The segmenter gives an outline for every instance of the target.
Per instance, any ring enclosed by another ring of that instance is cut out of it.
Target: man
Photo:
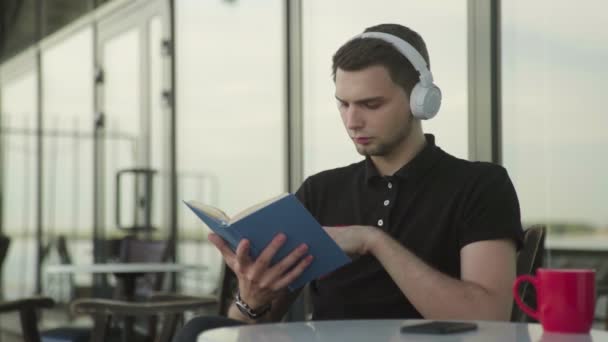
[[[416,32],[397,24],[383,24],[366,29],[367,34],[353,39],[344,44],[333,57],[333,71],[338,108],[349,137],[365,160],[349,166],[322,172],[308,178],[297,192],[297,196],[344,251],[353,256],[353,262],[312,283],[313,319],[403,318],[509,320],[512,305],[511,286],[515,277],[515,254],[523,238],[517,195],[506,172],[501,166],[458,159],[436,147],[433,135],[423,135],[421,120],[432,117],[439,109],[440,93],[434,85],[428,68],[429,58],[424,41]],[[242,241],[234,254],[215,233],[208,238],[221,252],[227,264],[238,276],[239,288],[236,300],[240,305],[232,305],[228,315],[231,319],[249,323],[281,320],[298,293],[288,293],[285,287],[311,263],[312,257],[306,255],[307,246],[299,246],[286,258],[274,265],[269,262],[285,240],[285,236],[278,235],[255,261],[248,257],[248,241]]]

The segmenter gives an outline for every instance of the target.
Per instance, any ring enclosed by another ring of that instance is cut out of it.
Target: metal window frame
[[[500,0],[468,0],[467,9],[468,16],[467,20],[468,30],[468,65],[469,147],[469,159],[501,163],[500,148],[501,141],[500,128],[501,107],[500,102],[500,75]]]
[[[304,174],[303,163],[303,90],[302,32],[302,0],[285,0],[286,40],[285,44],[286,52],[286,79],[287,89],[286,94],[287,124],[286,131],[288,148],[286,150],[287,186],[288,192],[295,192],[303,181]],[[287,321],[303,321],[313,309],[309,305],[311,297],[307,286],[286,315]]]
[[[302,84],[303,80],[302,69],[302,35],[301,0],[285,0],[286,30],[286,81],[287,89],[286,93],[287,133],[287,147],[286,151],[287,171],[287,187],[288,191],[293,192],[297,190],[303,180],[303,97]]]

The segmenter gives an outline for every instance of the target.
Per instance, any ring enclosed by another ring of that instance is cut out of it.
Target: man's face
[[[342,120],[349,135],[355,144],[357,151],[363,156],[379,156],[388,157],[403,145],[411,130],[412,120],[408,96],[404,90],[392,81],[387,70],[381,66],[373,66],[357,71],[345,71],[337,68],[335,82],[336,90],[335,95]]]

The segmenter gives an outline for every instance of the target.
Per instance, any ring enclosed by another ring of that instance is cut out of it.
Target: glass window
[[[73,258],[75,263],[92,263],[91,237],[93,226],[93,158],[93,145],[92,140],[93,116],[93,33],[91,28],[85,28],[66,39],[42,51],[43,149],[43,229],[45,237],[51,238],[61,234],[67,236],[68,247],[74,257],[75,250],[88,249],[88,251]],[[80,278],[89,279],[88,275],[76,275]]]
[[[3,180],[2,223],[3,233],[11,238],[11,246],[4,262],[2,291],[6,298],[17,298],[33,294],[35,287],[35,270],[37,250],[35,238],[36,234],[37,186],[36,167],[37,149],[36,143],[37,117],[37,86],[38,78],[36,72],[32,69],[10,80],[2,80],[0,87],[1,95],[2,141],[1,145],[3,149]]]
[[[196,238],[206,241],[206,234],[200,221],[180,201],[193,199],[219,207],[230,215],[284,191],[286,183],[285,161],[285,75],[284,0],[241,1],[176,1],[177,69],[177,113],[178,193],[181,237],[190,241]],[[186,253],[190,249],[179,247],[179,259],[188,263],[199,254],[205,264],[216,267],[220,265],[219,255],[211,248],[194,253]]]
[[[100,50],[102,58],[104,76],[102,108],[105,115],[104,153],[105,171],[105,186],[104,199],[105,213],[104,217],[105,235],[110,236],[117,233],[116,210],[120,210],[121,221],[120,225],[124,227],[136,226],[143,223],[138,216],[134,189],[135,175],[127,173],[119,190],[115,177],[118,172],[145,164],[145,152],[147,148],[142,125],[142,106],[146,93],[142,88],[141,78],[142,70],[141,66],[144,53],[141,42],[143,37],[143,32],[136,26],[103,38]],[[120,190],[121,202],[118,208],[115,195]]]
[[[608,193],[608,164],[605,157],[608,146],[608,137],[605,133],[608,123],[605,107],[605,90],[608,86],[608,68],[606,64],[608,53],[608,31],[601,29],[608,18],[608,4],[600,0],[585,0],[575,3],[550,1],[546,0],[531,2],[521,0],[502,2],[502,111],[502,149],[504,163],[512,177],[520,198],[524,224],[545,223],[550,225],[550,237],[557,238],[562,232],[568,240],[578,234],[605,234],[608,226],[605,204]],[[605,245],[605,240],[593,238],[587,241]]]
[[[346,165],[361,159],[348,138],[335,105],[333,81],[331,77],[331,59],[335,51],[351,37],[361,32],[367,27],[382,23],[398,23],[415,29],[425,40],[429,51],[434,79],[443,92],[443,106],[437,117],[423,124],[424,131],[435,134],[439,146],[458,157],[466,158],[468,153],[467,78],[467,2],[463,0],[446,2],[442,1],[384,0],[370,2],[358,1],[356,6],[349,0],[324,1],[320,0],[302,1],[303,35],[304,172],[307,176],[322,170]]]

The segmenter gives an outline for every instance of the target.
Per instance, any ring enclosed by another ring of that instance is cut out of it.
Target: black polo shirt
[[[464,246],[475,241],[497,239],[513,239],[519,249],[523,238],[517,195],[505,169],[495,164],[462,160],[448,154],[436,146],[432,135],[426,135],[427,144],[417,156],[392,176],[384,177],[379,174],[369,158],[349,166],[321,172],[306,179],[296,195],[323,226],[360,225],[371,225],[383,230],[428,264],[440,271],[455,278],[460,278],[460,250]],[[364,255],[327,276],[315,281],[311,285],[313,304],[313,320],[329,319],[418,318],[422,317],[403,294],[376,258],[370,255]]]

